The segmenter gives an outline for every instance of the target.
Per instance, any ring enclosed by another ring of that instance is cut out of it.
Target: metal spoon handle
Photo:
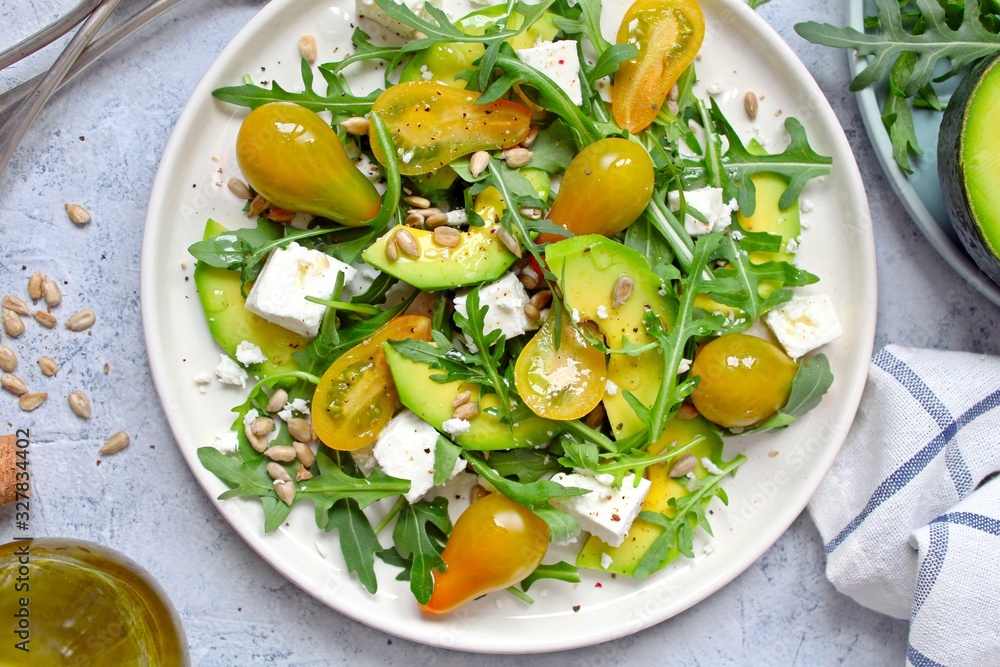
[[[69,12],[33,34],[0,53],[0,70],[28,56],[59,38],[84,20],[99,5],[101,0],[83,0]]]
[[[89,17],[39,83],[18,108],[16,115],[0,128],[0,174],[5,169],[18,145],[35,117],[58,86],[86,46],[91,42],[101,26],[122,0],[103,0]]]

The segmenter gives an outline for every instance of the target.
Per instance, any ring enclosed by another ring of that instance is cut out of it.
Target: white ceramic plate
[[[265,536],[259,503],[236,500],[215,503],[236,531],[277,570],[330,607],[385,632],[430,645],[493,653],[538,652],[585,646],[628,635],[683,611],[730,582],[776,541],[805,506],[846,436],[861,396],[873,342],[876,307],[876,272],[870,216],[864,189],[849,146],[823,94],[789,48],[742,0],[701,0],[709,26],[698,69],[704,86],[718,82],[725,90],[716,98],[741,133],[757,135],[769,149],[778,150],[787,142],[782,123],[790,114],[804,121],[814,148],[834,157],[833,175],[810,185],[803,197],[812,203],[800,251],[801,265],[821,276],[823,282],[809,290],[830,293],[843,321],[845,336],[826,348],[837,382],[818,410],[782,433],[729,441],[726,454],[746,453],[749,460],[726,486],[731,500],[729,508],[715,507],[712,519],[716,538],[702,547],[693,561],[682,561],[641,582],[589,571],[580,585],[543,581],[532,587],[533,607],[504,594],[493,594],[443,618],[422,617],[405,584],[394,581],[395,569],[381,567],[379,592],[372,597],[346,572],[334,535],[322,534],[314,525],[311,506],[296,506],[285,528]],[[299,81],[297,39],[308,32],[318,37],[321,59],[333,59],[333,47],[347,44],[355,19],[352,1],[274,0],[237,35],[204,77],[184,111],[165,150],[151,198],[142,258],[142,309],[153,378],[177,442],[198,481],[214,500],[226,487],[201,467],[194,453],[230,427],[232,406],[242,400],[241,391],[215,384],[202,396],[193,379],[217,365],[220,353],[208,333],[189,274],[193,263],[185,248],[199,239],[208,216],[230,227],[248,224],[224,182],[237,173],[233,143],[244,111],[212,100],[211,89],[238,83],[247,72],[258,81],[276,79],[289,89]],[[763,95],[757,123],[752,127],[741,101],[747,89]],[[605,31],[610,37],[628,3],[607,2]],[[555,556],[572,560],[575,547]],[[454,14],[465,13],[457,2]]]

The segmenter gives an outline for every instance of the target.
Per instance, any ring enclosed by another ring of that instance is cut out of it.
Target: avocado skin
[[[939,133],[938,148],[938,174],[949,218],[964,247],[980,269],[1000,286],[1000,258],[991,249],[984,236],[970,204],[965,184],[962,152],[966,117],[969,106],[973,101],[978,87],[988,73],[1000,60],[1000,56],[979,62],[964,78],[952,96],[943,117]],[[1000,197],[996,204],[1000,207]]]

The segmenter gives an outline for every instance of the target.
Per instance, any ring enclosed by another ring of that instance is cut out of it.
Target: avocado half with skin
[[[980,62],[963,80],[951,98],[941,125],[938,146],[938,163],[939,177],[949,217],[964,246],[979,267],[1000,286],[1000,56]]]

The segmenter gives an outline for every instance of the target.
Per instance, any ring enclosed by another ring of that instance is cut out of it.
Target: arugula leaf
[[[765,4],[771,0],[747,0],[747,4],[751,9],[755,9],[764,4]]]
[[[624,62],[638,57],[639,51],[637,47],[631,44],[616,44],[611,46],[599,57],[592,70],[588,75],[588,79],[591,85],[594,85],[597,80],[616,73],[620,65]]]
[[[205,468],[214,474],[232,488],[224,493],[218,499],[226,499],[234,497],[259,496],[268,496],[273,494],[274,487],[273,482],[266,472],[266,462],[261,461],[261,465],[251,468],[242,462],[225,454],[213,447],[202,447],[197,450],[199,460]]]
[[[377,581],[374,566],[375,555],[382,547],[369,521],[357,502],[349,498],[335,502],[329,511],[326,531],[337,529],[340,546],[348,571],[355,573],[361,583],[369,593],[375,593],[377,589]]]
[[[827,46],[853,49],[858,57],[871,57],[868,66],[855,77],[850,86],[851,91],[858,91],[886,78],[897,58],[906,53],[916,54],[913,70],[901,92],[908,98],[933,80],[941,81],[954,76],[980,59],[1000,52],[1000,40],[984,26],[980,19],[980,6],[977,0],[965,1],[962,23],[955,28],[949,27],[946,11],[937,0],[913,0],[921,15],[921,32],[909,31],[905,28],[899,0],[876,0],[880,33],[867,35],[852,28],[812,22],[796,24],[795,29],[798,34],[810,42]],[[948,61],[948,68],[943,75],[935,77],[935,68],[942,59]]]
[[[406,55],[401,47],[376,45],[371,43],[369,35],[360,28],[355,28],[351,40],[355,47],[355,52],[343,60],[318,65],[320,70],[323,74],[338,75],[351,64],[369,60],[381,60],[387,63],[384,74],[387,88],[389,84],[389,76],[395,69]]]
[[[746,459],[743,455],[739,455],[732,460],[720,466],[721,474],[710,475],[700,481],[699,487],[688,495],[670,500],[670,514],[646,511],[640,512],[639,517],[663,529],[643,555],[634,573],[635,579],[642,579],[661,569],[679,553],[692,558],[694,529],[700,526],[711,534],[711,527],[706,516],[706,507],[711,498],[718,497],[728,505],[728,499],[720,484],[725,477],[734,472]]]
[[[431,501],[422,501],[412,504],[407,504],[400,513],[393,531],[393,538],[396,554],[404,561],[402,567],[407,571],[412,593],[420,604],[427,604],[433,591],[433,580],[432,569],[443,573],[447,567],[441,556],[448,535],[452,530],[447,508],[448,504],[446,497],[438,497]]]
[[[773,417],[760,425],[755,430],[775,429],[787,426],[816,407],[832,385],[834,377],[831,371],[829,361],[825,355],[821,354],[801,362],[792,383],[790,395],[785,407]]]
[[[300,93],[287,92],[276,82],[271,82],[271,88],[265,88],[248,82],[240,86],[222,87],[213,91],[212,95],[220,101],[255,109],[267,103],[278,101],[294,102],[315,112],[330,111],[339,116],[366,115],[382,91],[377,90],[365,96],[356,96],[344,94],[336,94],[328,97],[314,92],[310,87]]]
[[[560,173],[566,170],[577,152],[572,132],[567,124],[562,119],[558,119],[545,129],[541,131],[531,149],[533,154],[530,166],[551,173]]]
[[[338,501],[348,499],[355,501],[362,509],[379,500],[408,492],[410,487],[409,481],[391,477],[378,468],[373,469],[368,477],[354,477],[345,473],[337,462],[325,450],[317,453],[316,462],[319,474],[311,479],[298,483],[296,501],[303,499],[313,500],[317,512],[317,524],[322,528],[326,527],[328,521],[320,516],[323,511],[328,511]]]
[[[882,120],[889,134],[896,163],[906,173],[913,173],[908,157],[911,151],[917,155],[922,155],[915,129],[911,110],[901,89],[905,87],[905,81],[912,72],[917,56],[912,53],[904,53],[894,63],[889,76],[890,86],[883,107]]]
[[[439,42],[478,43],[488,46],[496,42],[501,42],[520,33],[516,30],[487,31],[486,35],[470,35],[451,23],[445,12],[429,3],[424,7],[434,22],[418,17],[406,4],[390,0],[374,0],[375,4],[388,16],[427,36],[406,43],[402,48],[403,53],[411,53],[424,50]]]
[[[284,227],[260,216],[254,229],[238,229],[225,232],[215,237],[197,242],[188,247],[188,251],[195,259],[212,267],[239,271],[247,259],[260,246],[282,238]]]
[[[439,486],[445,483],[450,478],[451,474],[455,467],[461,453],[462,449],[445,438],[439,437],[435,447],[434,477],[433,482],[434,486]]]
[[[543,579],[552,579],[572,583],[580,583],[579,571],[578,567],[569,563],[563,562],[552,564],[541,564],[529,575],[520,584],[521,590],[528,591],[532,584]]]
[[[603,36],[601,29],[600,20],[602,8],[600,0],[580,0],[576,3],[580,9],[580,15],[578,19],[573,19],[561,17],[555,19],[556,25],[567,35],[581,34],[587,37],[599,57],[612,46]]]
[[[490,452],[489,465],[500,475],[504,477],[511,477],[522,483],[528,483],[536,481],[548,474],[559,471],[561,467],[555,457],[543,451],[519,448],[510,450]]]
[[[463,316],[457,309],[454,315],[455,323],[473,343],[479,368],[483,371],[487,383],[499,397],[500,410],[504,417],[505,423],[509,425],[514,423],[511,411],[510,384],[500,373],[501,361],[505,353],[504,346],[505,337],[500,330],[486,331],[485,319],[489,309],[486,305],[480,308],[479,295],[480,286],[476,286],[467,294],[466,301],[467,315]]]

